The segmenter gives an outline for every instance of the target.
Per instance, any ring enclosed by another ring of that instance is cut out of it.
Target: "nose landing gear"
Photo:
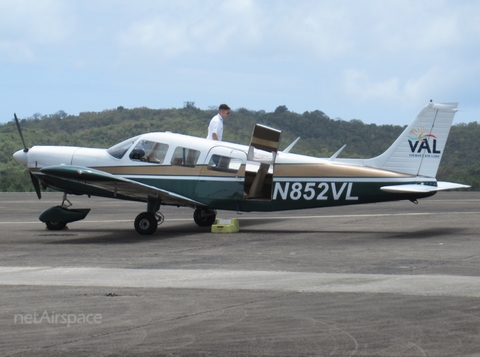
[[[63,196],[62,204],[58,206],[51,207],[42,213],[39,218],[40,221],[44,222],[49,230],[62,230],[68,223],[84,219],[90,211],[90,209],[67,209],[73,204],[67,199],[67,195],[65,192]]]

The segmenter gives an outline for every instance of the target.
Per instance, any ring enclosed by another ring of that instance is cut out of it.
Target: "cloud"
[[[37,56],[40,51],[35,47],[40,46],[48,46],[64,42],[70,36],[72,29],[72,15],[68,6],[65,2],[57,0],[46,0],[42,1],[28,0],[2,0],[0,3],[0,32],[2,35],[2,40],[0,44],[1,51],[0,60],[15,61],[20,61],[31,60]]]
[[[369,77],[368,73],[365,71],[354,69],[347,69],[343,75],[342,86],[345,93],[354,100],[358,101],[383,100],[397,100],[400,96],[400,79],[397,77],[393,77],[382,80],[378,80],[376,81]]]
[[[287,1],[269,2],[249,0],[228,0],[230,1],[188,2],[181,2],[179,7],[182,11],[174,16],[162,6],[153,9],[148,16],[134,19],[127,28],[118,34],[117,41],[120,47],[128,51],[133,49],[144,51],[146,55],[170,59],[190,54],[228,56],[233,53],[242,57],[248,57],[253,55],[273,58],[286,55],[293,57],[303,54],[320,58],[330,58],[347,53],[353,44],[348,38],[349,27],[341,22],[346,16],[346,8],[328,3],[326,7],[310,1],[301,1],[293,5]]]
[[[6,89],[13,82],[19,93],[4,90],[0,96],[33,108],[26,112],[53,112],[61,108],[69,112],[93,109],[78,106],[95,102],[95,108],[107,108],[114,105],[148,105],[175,106],[187,99],[211,105],[228,95],[229,103],[253,109],[265,109],[284,104],[297,111],[321,109],[333,116],[366,118],[369,113],[335,112],[347,107],[344,103],[355,103],[357,111],[368,110],[380,100],[386,111],[399,104],[422,105],[431,98],[435,100],[459,100],[476,104],[480,88],[480,3],[476,1],[430,0],[361,0],[296,0],[181,0],[171,1],[89,0],[75,1],[53,0],[2,0],[0,6],[0,72]],[[53,110],[40,108],[39,104],[53,106]],[[31,99],[22,87],[33,93]]]
[[[132,50],[141,51],[144,56],[168,60],[192,54],[228,56],[233,52],[239,53],[239,49],[244,49],[254,43],[261,44],[261,24],[258,12],[258,8],[252,0],[233,0],[229,1],[191,2],[183,2],[168,7],[160,6],[154,8],[147,17],[137,18],[130,22],[126,29],[119,31],[116,40],[124,54]]]
[[[24,40],[42,44],[54,43],[63,40],[68,37],[71,29],[69,25],[71,19],[68,6],[65,6],[63,1],[55,0],[44,0],[40,2],[32,0],[3,0],[0,4],[0,29],[3,34],[14,39]]]
[[[160,2],[144,0],[140,3],[119,0],[98,2],[87,0],[77,3],[54,0],[37,1],[31,0],[5,0],[0,3],[0,32],[4,35],[2,49],[23,48],[22,53],[38,54],[35,45],[48,45],[91,46],[103,50],[107,48],[112,56],[125,63],[156,63],[160,60],[169,62],[189,56],[201,58],[211,56],[230,57],[234,54],[237,59],[292,59],[300,57],[307,61],[334,61],[339,59],[372,60],[380,56],[391,59],[400,54],[408,54],[410,61],[424,61],[434,51],[440,51],[439,56],[446,56],[467,42],[478,45],[480,37],[478,6],[469,2],[429,1],[424,2],[367,0],[362,2],[342,1],[316,1],[300,0],[294,3],[286,0],[269,1],[251,0],[225,0]]]
[[[0,61],[13,62],[26,62],[31,61],[34,57],[33,51],[27,43],[4,40],[0,40]]]
[[[384,78],[378,78],[374,75],[364,70],[353,69],[349,69],[344,72],[341,82],[341,88],[345,95],[349,97],[351,101],[358,103],[367,102],[384,102],[399,103],[404,106],[409,107],[414,107],[419,105],[427,100],[432,99],[438,101],[452,101],[459,100],[459,98],[468,96],[467,92],[473,90],[468,82],[470,75],[480,79],[480,68],[447,68],[440,66],[433,66],[416,76],[405,77],[395,76]]]

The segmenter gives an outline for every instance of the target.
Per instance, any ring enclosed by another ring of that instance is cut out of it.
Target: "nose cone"
[[[23,150],[19,150],[13,154],[14,159],[18,162],[25,165],[26,167],[28,164],[28,152],[22,149]]]

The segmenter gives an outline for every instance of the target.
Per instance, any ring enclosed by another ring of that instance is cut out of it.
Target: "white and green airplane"
[[[17,123],[24,149],[16,152],[13,158],[28,167],[37,195],[41,199],[41,187],[65,192],[62,204],[48,209],[39,216],[49,229],[63,229],[67,223],[85,218],[90,209],[70,209],[67,194],[95,196],[146,202],[146,211],[136,217],[134,225],[139,234],[152,234],[163,221],[163,215],[159,212],[161,205],[186,206],[194,209],[193,220],[200,226],[210,226],[216,221],[216,209],[238,211],[275,211],[405,200],[417,203],[417,199],[433,196],[439,190],[471,187],[463,184],[437,181],[436,175],[458,103],[435,103],[431,101],[421,111],[416,118],[383,154],[369,159],[350,159],[338,158],[341,149],[330,158],[319,158],[295,154],[289,152],[295,142],[282,152],[278,150],[281,131],[258,124],[254,127],[250,146],[166,132],[158,132],[139,135],[106,149],[60,146],[40,146],[26,147],[16,116]]]

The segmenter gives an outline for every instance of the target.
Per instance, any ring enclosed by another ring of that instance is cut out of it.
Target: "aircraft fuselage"
[[[125,197],[121,192],[113,193],[100,188],[82,184],[81,177],[75,182],[41,174],[42,167],[61,165],[82,166],[98,170],[183,196],[192,198],[209,208],[244,211],[271,211],[366,203],[405,199],[415,199],[430,196],[434,193],[397,195],[382,191],[380,187],[389,185],[415,183],[434,183],[435,179],[421,178],[410,175],[302,155],[278,152],[272,164],[272,153],[260,151],[254,160],[247,160],[249,146],[221,142],[172,133],[148,133],[125,141],[128,147],[123,153],[110,149],[99,149],[62,146],[33,146],[28,153],[28,168],[46,186],[68,193],[93,195],[126,199],[136,199],[131,197]],[[145,197],[139,197],[138,201],[145,201]]]

